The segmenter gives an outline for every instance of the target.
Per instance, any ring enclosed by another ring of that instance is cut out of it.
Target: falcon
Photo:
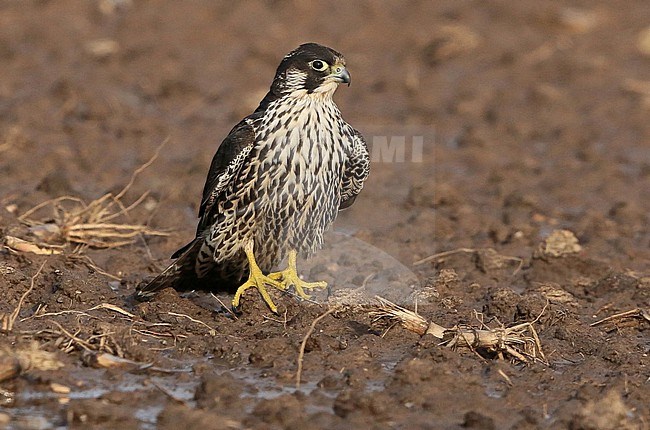
[[[136,297],[145,300],[166,287],[184,290],[237,287],[232,304],[237,310],[243,293],[250,288],[256,288],[272,312],[278,311],[267,290],[270,286],[284,291],[292,287],[301,298],[308,298],[307,290],[326,287],[326,282],[306,282],[297,275],[297,256],[307,257],[322,246],[324,232],[331,226],[340,210],[350,207],[361,190],[368,175],[370,160],[366,144],[362,135],[345,121],[332,96],[340,84],[351,84],[344,56],[332,49],[315,43],[306,43],[291,52],[282,59],[269,90],[255,111],[236,125],[222,142],[212,160],[199,209],[199,220],[195,239],[172,255],[174,262],[158,276],[137,290]],[[288,263],[286,270],[269,272],[286,258]]]

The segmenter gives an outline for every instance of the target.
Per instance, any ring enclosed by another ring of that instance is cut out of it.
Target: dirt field
[[[26,1],[0,1],[0,242],[0,311],[4,330],[0,337],[0,426],[11,428],[304,428],[649,429],[650,423],[650,3],[644,0],[598,2],[504,1],[337,2],[277,1],[258,2],[86,0]],[[199,197],[212,155],[233,124],[252,111],[267,90],[280,57],[307,40],[332,46],[346,55],[353,86],[340,88],[335,97],[346,119],[365,135],[375,156],[370,179],[354,206],[339,216],[331,243],[308,268],[307,278],[330,280],[334,297],[317,296],[314,304],[276,293],[281,315],[272,315],[255,292],[245,295],[242,315],[233,316],[220,307],[232,298],[227,292],[183,294],[167,290],[150,303],[136,303],[131,297],[137,284],[165,267],[169,255],[193,236]],[[373,319],[376,292],[411,310],[446,327],[501,328],[532,321],[539,345],[530,331],[503,341],[497,350],[450,348],[431,334],[420,336],[391,321]],[[136,236],[133,244],[102,249],[65,243],[60,235],[97,246],[129,238],[91,236],[94,231],[69,228],[97,222],[104,224],[146,225],[148,231],[170,232],[170,236],[142,236],[137,229],[110,232]],[[24,217],[33,206],[67,195],[88,203],[126,188],[123,213],[112,198],[82,210],[80,201],[60,200]],[[406,161],[393,162],[377,143],[392,136],[405,136]],[[127,186],[130,177],[166,142],[158,157]],[[421,159],[410,148],[421,138],[424,146]],[[632,312],[592,326],[598,320],[627,311]]]

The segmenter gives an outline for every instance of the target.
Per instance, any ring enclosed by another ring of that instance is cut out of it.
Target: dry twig
[[[135,315],[115,305],[108,303],[102,303],[89,309],[87,310],[90,311],[100,309],[104,309],[112,311],[123,315],[128,317],[132,319],[136,317]]]
[[[426,263],[430,261],[434,261],[438,259],[453,255],[460,253],[474,253],[478,250],[471,248],[459,248],[453,250],[445,251],[431,255],[422,259],[418,260],[413,263],[413,266],[417,266]]]
[[[10,250],[16,252],[22,252],[31,253],[39,255],[47,255],[62,254],[62,246],[38,244],[31,242],[13,236],[9,236],[5,236],[5,246]]]
[[[93,351],[93,346],[87,341],[82,339],[77,336],[78,333],[73,334],[67,330],[59,323],[53,320],[48,320],[52,323],[57,326],[62,334],[69,338],[70,342],[69,343],[69,347],[65,349],[71,348],[72,344],[76,344],[80,346],[87,351]]]
[[[417,266],[432,261],[434,261],[460,253],[468,253],[478,258],[481,269],[496,268],[502,268],[505,264],[505,262],[511,262],[518,263],[512,274],[514,276],[520,271],[524,264],[524,260],[519,257],[501,255],[491,248],[482,248],[478,249],[470,248],[457,248],[459,249],[450,250],[437,253],[413,262],[413,266]]]
[[[86,352],[82,358],[87,365],[98,368],[123,368],[129,371],[136,371],[149,370],[164,373],[189,373],[193,371],[190,369],[170,369],[154,366],[153,363],[144,363],[131,360],[116,356],[112,354],[104,353]]]
[[[226,304],[217,296],[213,293],[211,292],[210,294],[215,300],[219,302],[219,303],[222,307],[224,309],[228,312],[233,319],[237,320],[239,318],[238,317],[234,311],[232,310],[232,306],[226,306]]]
[[[304,357],[307,342],[310,337],[313,333],[317,324],[324,318],[340,309],[338,306],[335,306],[330,308],[325,312],[314,319],[311,324],[310,327],[304,337],[301,344],[297,361],[296,384],[296,388],[299,389],[300,388]]]
[[[25,321],[34,318],[40,318],[64,315],[69,314],[77,314],[80,316],[85,316],[91,318],[97,318],[87,313],[94,310],[104,309],[112,311],[123,315],[128,317],[132,319],[136,317],[135,315],[115,305],[108,303],[102,303],[84,311],[76,310],[73,309],[56,312],[41,313],[37,310],[34,314],[28,317],[21,319],[21,321]]]
[[[117,281],[121,281],[121,278],[112,274],[108,272],[96,265],[94,261],[87,255],[72,254],[68,256],[68,260],[69,259],[74,262],[78,262],[84,265],[88,268],[102,275]]]
[[[168,315],[186,318],[193,322],[201,325],[205,327],[209,330],[209,334],[212,336],[216,336],[216,330],[214,329],[204,322],[193,318],[188,315],[179,313],[172,312],[168,312],[167,311]]]
[[[8,332],[12,331],[15,323],[18,318],[23,304],[27,296],[31,293],[34,288],[36,279],[40,274],[46,262],[44,261],[41,265],[37,271],[32,277],[30,282],[30,286],[26,292],[21,296],[17,305],[15,309],[9,315],[7,319],[3,318],[3,331]]]
[[[603,323],[626,318],[640,318],[644,319],[650,323],[650,311],[641,308],[637,308],[631,310],[612,315],[590,324],[592,327]]]

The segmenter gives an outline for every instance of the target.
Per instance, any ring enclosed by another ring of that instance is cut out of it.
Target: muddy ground
[[[43,243],[19,217],[35,205],[64,195],[90,201],[125,188],[131,175],[166,141],[159,157],[138,176],[122,200],[126,206],[148,193],[127,215],[113,220],[174,233],[111,249],[78,248],[68,243],[59,255],[40,255],[5,246],[0,249],[0,306],[6,331],[1,337],[0,425],[16,428],[86,427],[91,428],[513,428],[629,429],[650,427],[650,322],[642,310],[650,308],[650,120],[650,5],[646,0],[598,2],[503,1],[375,2],[263,2],[59,0],[55,1],[2,1],[0,7],[0,232],[4,245],[12,237]],[[354,306],[354,298],[322,317],[334,304],[300,302],[288,295],[274,295],[281,315],[273,315],[254,292],[245,296],[242,314],[235,319],[212,296],[165,291],[151,303],[136,303],[130,297],[138,283],[163,268],[172,252],[192,238],[199,197],[212,154],[231,126],[255,107],[268,87],[279,58],[300,43],[314,40],[334,47],[346,55],[354,83],[337,91],[336,99],[347,120],[363,132],[375,154],[371,177],[354,207],[340,215],[335,228],[347,238],[307,274],[329,276],[338,287],[360,286],[370,278],[401,304],[429,319],[448,327],[461,324],[479,327],[478,316],[491,327],[533,321],[548,364],[539,356],[524,363],[507,354],[446,348],[433,335],[420,336],[388,322],[373,322],[368,307]],[[560,228],[573,232],[580,243],[553,256],[543,250],[546,238]],[[396,162],[372,145],[387,136],[406,136],[406,161]],[[402,278],[377,276],[385,261],[420,280],[416,293]],[[55,214],[50,206],[28,217],[38,221],[58,220],[75,205],[67,200]],[[593,326],[598,319],[636,309],[640,312]],[[107,354],[132,361],[106,369]],[[302,385],[296,390],[296,377],[303,338]],[[420,135],[424,144],[421,159],[410,148]],[[414,262],[439,253],[456,250],[418,264]],[[20,352],[23,370],[11,367]]]

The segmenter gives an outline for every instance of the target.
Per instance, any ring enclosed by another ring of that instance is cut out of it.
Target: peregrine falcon
[[[314,43],[306,43],[286,55],[280,63],[269,91],[254,112],[236,125],[222,142],[212,160],[199,209],[199,220],[195,239],[172,255],[174,262],[152,281],[138,288],[136,296],[144,300],[163,288],[172,287],[182,290],[238,287],[232,302],[234,308],[238,308],[242,294],[250,287],[256,288],[272,311],[278,311],[265,288],[272,287],[285,290],[293,286],[297,294],[304,298],[309,297],[305,290],[326,287],[326,282],[307,282],[299,278],[296,265],[297,255],[307,257],[322,246],[324,232],[332,225],[339,211],[352,205],[363,186],[369,172],[370,158],[363,136],[345,121],[332,97],[340,83],[350,84],[350,77],[344,57],[333,49]],[[268,273],[287,256],[288,267],[280,272]]]

